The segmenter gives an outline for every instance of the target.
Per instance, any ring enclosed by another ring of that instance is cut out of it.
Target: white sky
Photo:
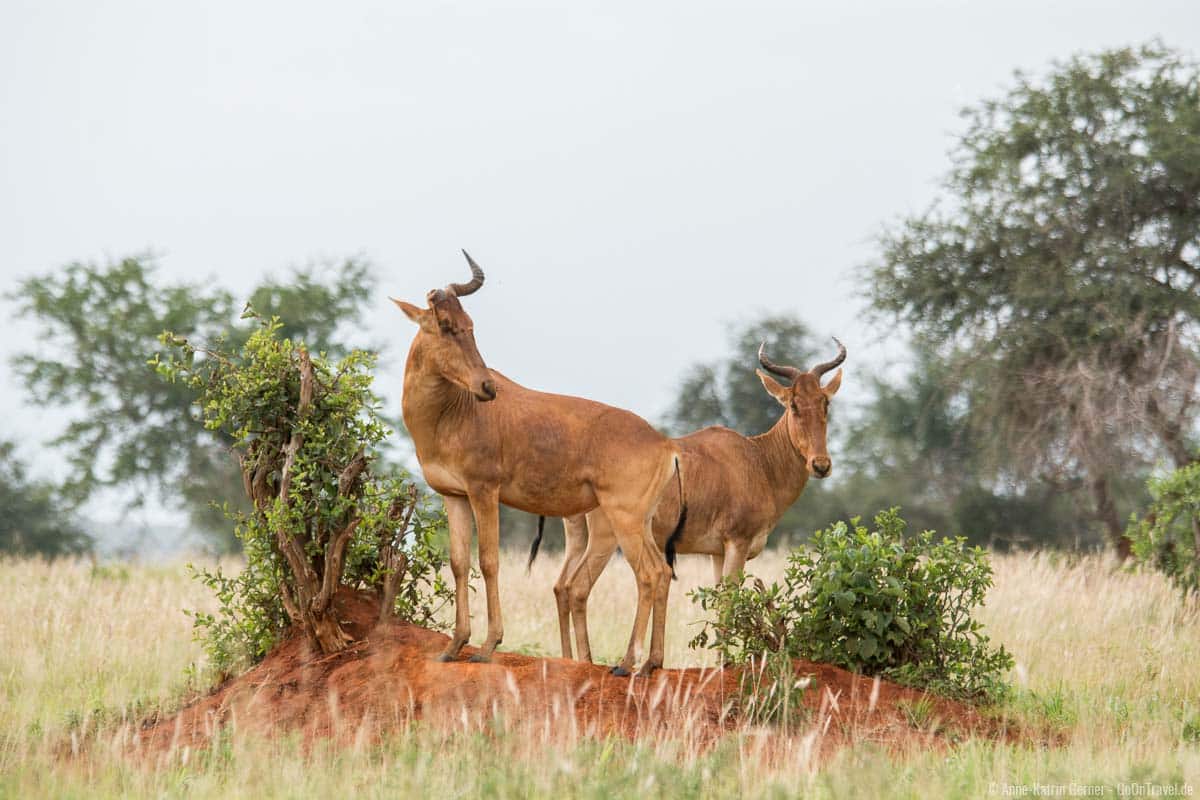
[[[263,273],[324,258],[360,255],[377,264],[383,286],[370,315],[370,338],[394,343],[380,387],[397,412],[403,356],[414,331],[384,295],[420,301],[426,290],[467,276],[458,248],[466,247],[488,272],[488,285],[467,303],[487,363],[529,386],[592,397],[658,418],[687,364],[723,353],[726,324],[765,311],[797,313],[819,332],[836,334],[850,347],[845,393],[854,398],[857,378],[903,351],[861,321],[852,270],[872,255],[871,239],[883,223],[922,209],[934,198],[962,107],[1002,91],[1017,68],[1038,72],[1072,53],[1143,42],[1152,37],[1200,56],[1200,4],[1193,2],[1015,2],[663,3],[621,0],[498,6],[490,3],[197,3],[4,1],[0,9],[0,291],[9,291],[18,277],[76,260],[101,260],[152,250],[160,254],[164,278],[214,278],[237,289],[251,286]],[[53,473],[55,461],[37,447],[61,426],[62,416],[26,407],[6,360],[28,344],[29,325],[11,326],[0,342],[0,435],[17,438],[38,472]]]

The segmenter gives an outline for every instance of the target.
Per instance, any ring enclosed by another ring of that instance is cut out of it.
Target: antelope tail
[[[667,563],[671,568],[673,580],[677,578],[674,567],[676,556],[676,545],[685,527],[687,519],[687,506],[684,494],[678,455],[675,459],[675,468],[680,498],[680,512],[677,524],[666,542],[665,555]]]
[[[527,571],[529,571],[537,556],[543,536],[545,519],[545,516],[539,515],[536,535],[531,545],[527,566]]]

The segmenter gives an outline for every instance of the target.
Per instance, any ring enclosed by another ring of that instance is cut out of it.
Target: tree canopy
[[[71,421],[50,443],[68,456],[69,472],[61,496],[69,505],[78,505],[102,489],[118,487],[132,491],[134,505],[146,502],[148,497],[185,508],[198,528],[220,533],[222,542],[230,543],[229,526],[213,501],[243,504],[240,475],[229,450],[229,439],[195,425],[194,388],[162,381],[147,362],[160,348],[157,337],[167,329],[194,340],[240,346],[255,328],[252,321],[238,319],[241,305],[231,291],[211,283],[164,282],[158,276],[154,259],[128,258],[102,266],[79,263],[22,281],[12,295],[24,315],[36,321],[41,345],[14,358],[13,367],[36,403],[67,408]],[[336,268],[296,270],[283,280],[265,280],[249,294],[250,301],[263,315],[286,313],[289,322],[279,335],[308,341],[315,350],[341,356],[349,350],[342,333],[356,322],[375,284],[367,265],[348,260]]]
[[[1094,511],[1115,542],[1125,545],[1115,485],[1123,475],[1163,455],[1182,465],[1193,458],[1198,367],[1197,331],[1200,305],[1200,70],[1176,54],[1157,44],[1072,58],[1041,79],[1020,75],[1007,95],[966,110],[967,130],[957,144],[942,201],[927,213],[906,219],[882,235],[880,258],[867,269],[870,300],[883,317],[908,323],[926,345],[948,360],[967,394],[971,419],[996,460],[1016,473],[1060,481],[1085,480],[1092,493]]]

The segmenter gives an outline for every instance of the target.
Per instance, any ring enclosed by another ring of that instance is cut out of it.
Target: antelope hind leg
[[[587,516],[587,548],[568,582],[570,608],[576,639],[576,650],[579,661],[592,662],[587,620],[587,602],[596,581],[607,565],[616,547],[616,541],[606,516],[600,511],[592,511]]]
[[[631,674],[634,663],[644,642],[646,630],[655,601],[660,571],[655,559],[665,565],[665,561],[655,545],[647,545],[645,530],[646,521],[641,514],[634,515],[619,509],[607,509],[606,513],[616,536],[617,543],[623,550],[627,561],[633,570],[637,581],[638,601],[633,630],[625,656],[617,667],[613,668],[613,675],[626,676]]]
[[[554,587],[563,657],[567,659],[573,658],[571,639],[570,581],[582,562],[588,542],[588,531],[583,514],[575,517],[563,518],[565,541],[565,553],[563,566]]]

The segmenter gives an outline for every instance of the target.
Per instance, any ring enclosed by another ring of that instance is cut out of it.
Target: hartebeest
[[[444,498],[450,529],[450,560],[456,588],[456,623],[452,640],[439,659],[453,660],[470,637],[468,589],[472,516],[478,532],[480,566],[486,585],[488,634],[474,661],[487,661],[503,637],[498,581],[499,543],[499,502],[539,515],[568,517],[602,509],[613,537],[625,553],[637,579],[638,606],[629,647],[615,674],[630,674],[653,610],[650,654],[639,672],[645,674],[662,665],[667,597],[671,572],[651,533],[651,520],[667,485],[674,484],[676,497],[684,490],[678,447],[635,414],[585,399],[529,390],[486,366],[476,347],[472,321],[458,301],[483,286],[484,271],[465,253],[473,279],[427,293],[428,309],[393,300],[419,328],[409,351],[403,385],[402,412],[427,483]],[[671,501],[683,523],[687,506]]]
[[[673,563],[675,553],[711,554],[715,581],[741,572],[747,559],[757,556],[783,513],[798,499],[810,475],[825,479],[833,468],[825,445],[829,402],[841,385],[841,369],[822,387],[821,377],[844,361],[847,351],[837,338],[837,356],[806,371],[773,363],[760,346],[758,357],[763,368],[789,381],[785,386],[761,370],[756,371],[766,390],[785,408],[784,414],[767,433],[749,437],[716,425],[674,440],[681,450],[683,469],[688,478],[687,491],[688,514],[685,526],[677,529],[680,495],[669,487],[655,515],[653,530],[657,545],[665,550],[667,563]],[[601,510],[564,520],[567,556],[555,589],[564,658],[571,658],[570,623],[574,624],[579,659],[591,661],[586,622],[586,603],[592,587],[619,544]]]

